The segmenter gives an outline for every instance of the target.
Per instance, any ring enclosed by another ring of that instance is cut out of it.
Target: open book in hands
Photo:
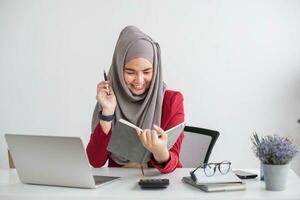
[[[136,162],[141,164],[149,161],[151,157],[151,152],[146,149],[141,142],[135,129],[140,129],[140,128],[129,122],[121,118],[114,126],[112,131],[112,135],[107,149],[108,151],[128,160],[132,162]],[[167,148],[170,149],[174,144],[177,140],[184,128],[184,122],[183,122],[170,129],[166,130],[165,132],[168,136]]]

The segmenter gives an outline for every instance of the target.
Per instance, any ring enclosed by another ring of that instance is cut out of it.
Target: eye
[[[131,75],[133,75],[135,73],[131,71],[126,71],[125,70],[126,74]]]
[[[152,70],[148,70],[150,71],[144,71],[144,74],[151,74],[152,72]]]

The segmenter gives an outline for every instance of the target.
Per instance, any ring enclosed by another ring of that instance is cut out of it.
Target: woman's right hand
[[[116,98],[114,92],[112,88],[109,84],[109,81],[101,81],[97,86],[97,94],[96,98],[98,102],[102,107],[102,113],[105,115],[113,115],[116,107]]]

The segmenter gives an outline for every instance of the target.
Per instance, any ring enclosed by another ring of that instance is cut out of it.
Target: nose
[[[144,80],[143,75],[142,73],[138,73],[136,79],[136,83],[139,83],[137,84],[143,83],[143,78]]]

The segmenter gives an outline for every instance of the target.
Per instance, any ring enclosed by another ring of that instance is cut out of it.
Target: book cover
[[[183,182],[191,185],[197,188],[206,192],[220,192],[231,191],[235,191],[246,190],[246,184],[242,182],[221,183],[215,183],[204,184],[200,183],[200,184],[193,181],[190,176],[186,176],[188,177],[183,177],[182,180]]]
[[[151,152],[146,149],[142,144],[136,132],[136,128],[140,129],[133,124],[121,118],[115,125],[112,130],[112,134],[107,150],[132,162],[145,163],[149,161],[151,157]],[[168,141],[167,146],[169,150],[177,140],[180,134],[184,128],[184,123],[181,123],[176,126],[164,132],[168,135]]]
[[[204,170],[200,168],[194,173],[197,178],[197,182],[196,183],[200,185],[209,184],[216,184],[233,183],[242,183],[242,180],[235,175],[231,169],[227,174],[221,174],[218,169],[213,176],[209,176],[205,175]]]

